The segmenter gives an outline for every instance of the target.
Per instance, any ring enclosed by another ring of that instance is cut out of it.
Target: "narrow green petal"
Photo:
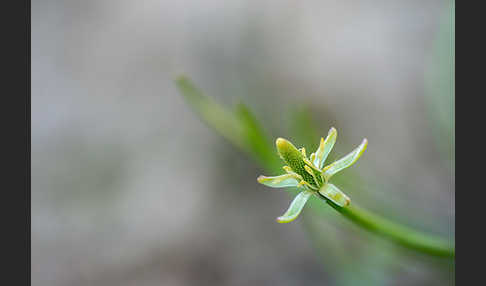
[[[275,188],[290,187],[296,187],[300,181],[298,176],[295,174],[283,174],[285,175],[266,177],[268,176],[259,176],[257,179],[258,182],[264,185]]]
[[[313,163],[317,168],[322,169],[327,158],[329,153],[330,153],[336,141],[337,137],[337,132],[335,128],[331,127],[325,140],[322,137],[321,140],[320,145],[316,152],[316,155],[314,161],[313,159]]]
[[[334,185],[327,183],[329,184],[324,184],[322,188],[319,191],[319,193],[336,204],[341,207],[343,207],[349,204],[350,200],[348,196],[346,195]]]
[[[326,181],[330,179],[331,176],[344,169],[350,166],[356,162],[364,152],[366,148],[368,143],[367,139],[364,139],[360,145],[350,153],[344,157],[340,159],[325,167],[322,174]]]
[[[292,221],[296,219],[297,217],[301,212],[308,199],[311,197],[312,193],[311,191],[303,191],[296,196],[285,213],[285,214],[277,218],[277,222],[282,223],[287,223]]]

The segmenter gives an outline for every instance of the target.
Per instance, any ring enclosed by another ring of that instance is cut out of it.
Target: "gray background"
[[[438,262],[410,254],[388,257],[396,251],[393,247],[377,248],[361,241],[373,239],[356,229],[357,248],[345,248],[341,254],[332,254],[339,240],[347,240],[335,232],[348,224],[340,220],[320,226],[328,243],[314,244],[302,219],[282,226],[273,221],[286,210],[291,198],[283,192],[268,189],[256,183],[256,177],[265,172],[201,122],[185,103],[172,81],[180,73],[186,73],[205,93],[229,107],[240,101],[250,106],[272,137],[290,137],[288,112],[295,106],[307,105],[323,137],[331,125],[336,127],[339,134],[335,156],[345,155],[365,137],[370,141],[367,152],[351,169],[360,181],[339,186],[355,200],[375,210],[391,211],[397,220],[432,233],[452,236],[454,231],[453,123],[453,102],[450,83],[450,1],[226,1],[120,1],[98,0],[72,1],[36,0],[32,4],[32,285],[398,285],[451,285],[453,277]],[[326,255],[315,254],[320,246]]]

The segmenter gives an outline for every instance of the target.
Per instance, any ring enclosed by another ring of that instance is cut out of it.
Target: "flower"
[[[336,141],[337,135],[337,130],[333,127],[329,130],[326,140],[322,137],[318,149],[307,158],[305,148],[297,149],[292,143],[285,139],[279,137],[276,141],[277,152],[287,165],[282,168],[286,171],[285,175],[266,177],[268,176],[259,176],[257,180],[260,183],[273,188],[292,187],[296,187],[302,190],[293,200],[285,214],[277,218],[277,222],[282,223],[286,223],[295,220],[302,210],[308,199],[313,195],[322,197],[340,207],[344,207],[350,204],[350,198],[334,185],[329,182],[330,178],[335,174],[355,163],[364,152],[368,143],[366,137],[359,146],[350,153],[342,158],[324,167],[324,163],[328,155],[331,151]]]

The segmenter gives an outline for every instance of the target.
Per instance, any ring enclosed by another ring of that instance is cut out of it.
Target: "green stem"
[[[195,110],[209,125],[226,138],[234,145],[248,152],[269,170],[280,170],[278,158],[271,150],[273,146],[266,139],[262,130],[254,118],[246,108],[241,107],[236,114],[227,110],[202,93],[195,86],[188,78],[182,76],[177,79],[177,84],[180,90],[189,103]],[[389,239],[394,242],[410,249],[437,256],[450,257],[454,257],[455,253],[454,242],[437,237],[427,235],[405,226],[396,223],[356,206],[352,201],[350,205],[344,207],[340,207],[326,200],[333,208],[352,221],[363,228]]]
[[[359,226],[372,232],[383,236],[398,244],[410,249],[436,256],[455,258],[455,250],[453,241],[448,241],[440,237],[437,237],[425,234],[409,227],[396,223],[362,208],[353,203],[345,207],[340,207],[326,200],[333,208],[352,221]]]

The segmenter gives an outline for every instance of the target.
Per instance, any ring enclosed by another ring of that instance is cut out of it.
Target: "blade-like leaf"
[[[316,152],[316,155],[313,163],[317,168],[322,169],[327,158],[329,153],[330,153],[336,141],[337,137],[337,132],[336,130],[333,126],[329,131],[327,136],[325,140],[322,138],[321,139],[320,145]]]
[[[271,142],[268,138],[259,122],[247,106],[242,103],[237,104],[235,113],[244,128],[244,140],[251,150],[255,159],[267,169],[273,169],[277,170],[281,166],[280,161],[274,150],[275,150]]]
[[[275,171],[279,170],[279,160],[275,153],[271,142],[265,134],[263,129],[248,108],[242,104],[238,105],[236,111],[234,112],[217,103],[211,98],[205,95],[194,85],[190,79],[184,76],[179,76],[176,80],[177,87],[188,103],[204,122],[237,147],[247,152],[262,165],[267,169]]]
[[[342,170],[350,166],[356,162],[360,157],[362,155],[366,148],[368,143],[367,139],[364,139],[360,145],[350,153],[342,158],[325,167],[323,171],[323,177],[324,177],[326,181],[330,179],[332,175],[333,175]]]
[[[290,205],[287,211],[281,216],[277,218],[277,222],[282,223],[287,223],[292,221],[296,219],[301,212],[307,201],[312,195],[312,191],[303,191],[296,196]]]
[[[327,183],[329,184],[324,184],[322,188],[319,191],[320,194],[326,198],[330,200],[336,204],[341,207],[343,207],[349,204],[350,200],[348,196],[346,195],[334,185]]]
[[[290,187],[295,187],[299,184],[299,179],[297,175],[295,174],[283,174],[285,175],[275,176],[259,176],[257,179],[258,182],[264,185],[275,188]]]
[[[289,108],[289,114],[283,114],[283,116],[289,116],[289,121],[288,119],[289,125],[290,137],[294,139],[296,145],[303,146],[307,146],[307,150],[313,150],[317,148],[320,137],[319,125],[316,121],[312,115],[313,113],[312,109],[306,104],[300,101],[295,101]]]
[[[224,107],[217,103],[209,97],[204,95],[190,80],[184,76],[180,76],[176,79],[176,83],[180,91],[184,97],[191,106],[209,126],[217,130],[221,135],[234,144],[245,151],[249,151],[249,148],[246,144],[244,128],[234,113],[227,110]]]

